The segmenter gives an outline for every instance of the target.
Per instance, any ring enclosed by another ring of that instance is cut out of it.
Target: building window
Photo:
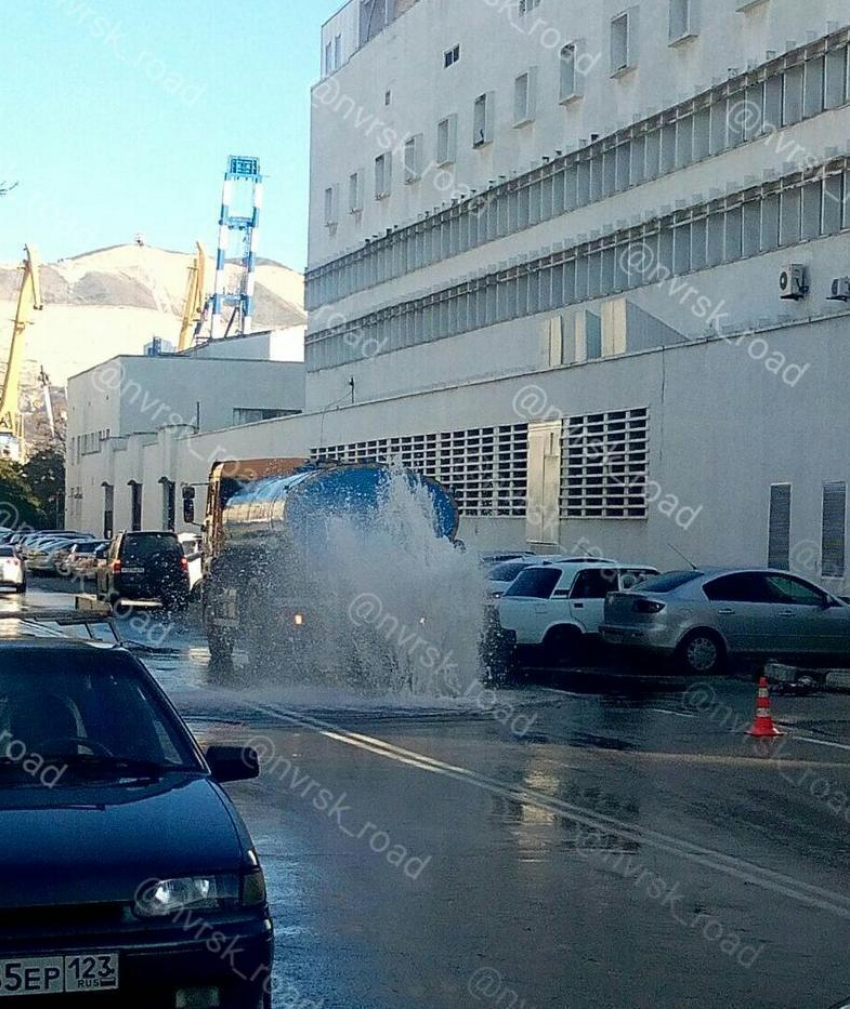
[[[532,122],[536,115],[536,90],[537,72],[535,67],[515,78],[514,91],[514,126],[521,126]]]
[[[571,43],[562,47],[560,51],[560,99],[562,103],[568,102],[578,97],[581,93],[579,78],[576,65],[577,47],[575,43]]]
[[[375,197],[379,200],[387,198],[391,194],[392,188],[392,157],[390,151],[379,156],[375,160]]]
[[[790,566],[791,488],[790,484],[771,485],[770,492],[769,523],[768,536],[768,567],[781,570],[788,570]]]
[[[142,484],[131,481],[129,485],[131,492],[131,531],[139,531],[142,529],[142,520],[143,488]]]
[[[494,92],[489,92],[479,96],[474,102],[473,113],[473,147],[479,148],[491,143],[494,138],[495,98]]]
[[[519,0],[519,13],[521,17],[540,5],[541,0]]]
[[[444,67],[448,68],[460,61],[460,45],[456,45],[453,49],[447,50],[444,54]]]
[[[821,573],[823,577],[843,578],[845,574],[847,485],[843,482],[825,483],[823,491],[822,532],[822,558]]]
[[[104,495],[103,518],[103,535],[104,539],[111,539],[114,533],[114,485],[103,484]]]
[[[698,6],[699,0],[670,0],[669,25],[669,40],[671,44],[693,37],[698,33]]]
[[[405,184],[411,184],[420,180],[423,168],[423,156],[424,138],[421,133],[407,139],[404,148],[404,158]]]
[[[325,225],[328,227],[334,227],[338,225],[339,221],[339,185],[334,185],[325,189],[324,196],[324,209]]]
[[[289,410],[274,408],[265,409],[263,408],[233,408],[233,426],[241,426],[298,414],[301,411],[295,410]]]
[[[328,75],[333,72],[333,53],[332,42],[326,42],[325,51],[325,74]]]
[[[342,63],[342,40],[341,35],[336,35],[334,39],[334,68],[335,70],[340,68]]]
[[[589,519],[645,519],[647,515],[647,492],[649,457],[648,437],[649,413],[647,407],[572,417],[564,421],[562,456],[561,513],[564,518]]]
[[[169,531],[174,531],[176,518],[176,484],[166,478],[162,478],[160,482],[162,487],[162,529]]]
[[[611,75],[615,76],[632,69],[636,66],[637,58],[637,30],[638,10],[633,7],[615,17],[611,23]]]
[[[437,134],[436,160],[438,165],[443,165],[455,162],[457,155],[457,114],[452,114],[438,123]]]
[[[363,208],[363,180],[364,172],[360,170],[351,174],[349,178],[349,213],[356,214],[362,212]]]
[[[526,512],[528,449],[528,429],[526,423],[380,439],[311,450],[311,458],[352,463],[396,461],[428,477],[438,480],[452,491],[462,515],[468,517],[524,517]]]
[[[384,101],[386,107],[390,106],[392,101],[392,94],[391,90],[386,90],[385,92]]]

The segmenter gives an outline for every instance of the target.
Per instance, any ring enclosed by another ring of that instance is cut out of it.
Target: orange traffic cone
[[[759,685],[756,714],[754,724],[747,734],[759,738],[781,736],[785,734],[775,726],[771,714],[768,684],[767,676],[762,675],[759,681]]]

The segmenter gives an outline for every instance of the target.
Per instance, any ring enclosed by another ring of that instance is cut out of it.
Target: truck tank
[[[222,510],[222,545],[225,550],[267,546],[285,536],[293,536],[300,540],[313,540],[329,516],[353,514],[366,520],[376,511],[387,489],[391,474],[403,473],[412,488],[422,487],[431,497],[437,537],[454,538],[458,527],[458,509],[450,493],[437,482],[409,470],[398,471],[382,464],[354,464],[350,465],[307,466],[289,476],[264,478],[248,483],[228,499]]]

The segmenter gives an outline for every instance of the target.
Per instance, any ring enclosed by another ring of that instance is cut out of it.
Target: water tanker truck
[[[326,597],[333,589],[333,570],[341,559],[332,555],[338,547],[330,533],[333,522],[344,524],[347,529],[374,522],[390,491],[401,480],[427,510],[435,537],[455,540],[459,513],[452,495],[437,482],[412,471],[377,463],[314,463],[306,460],[284,458],[218,462],[210,472],[205,520],[203,524],[204,550],[202,593],[203,616],[213,670],[230,671],[237,642],[247,651],[249,667],[267,665],[271,655],[279,662],[283,652],[304,662],[304,652],[316,647],[324,623],[334,613]],[[184,520],[194,522],[194,488],[183,487]],[[334,612],[335,633],[339,633],[340,615]]]

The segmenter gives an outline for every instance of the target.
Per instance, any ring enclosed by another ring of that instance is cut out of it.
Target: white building
[[[300,413],[304,406],[303,327],[291,331],[269,332],[223,340],[182,353],[156,356],[117,356],[70,379],[68,386],[68,423],[66,475],[66,519],[68,527],[82,527],[106,536],[120,528],[176,528],[178,485],[183,479],[182,452],[192,452],[192,441],[207,432]]]
[[[453,486],[463,513],[462,535],[486,545],[584,546],[626,560],[675,566],[678,550],[701,563],[776,563],[819,578],[844,592],[849,454],[835,418],[850,376],[847,340],[850,261],[850,13],[838,0],[643,0],[624,7],[621,0],[353,0],[322,28],[322,80],[314,87],[305,414],[173,443],[182,480],[202,482],[210,456],[315,455],[355,459],[396,456]],[[161,461],[151,446],[140,449],[148,482]]]

